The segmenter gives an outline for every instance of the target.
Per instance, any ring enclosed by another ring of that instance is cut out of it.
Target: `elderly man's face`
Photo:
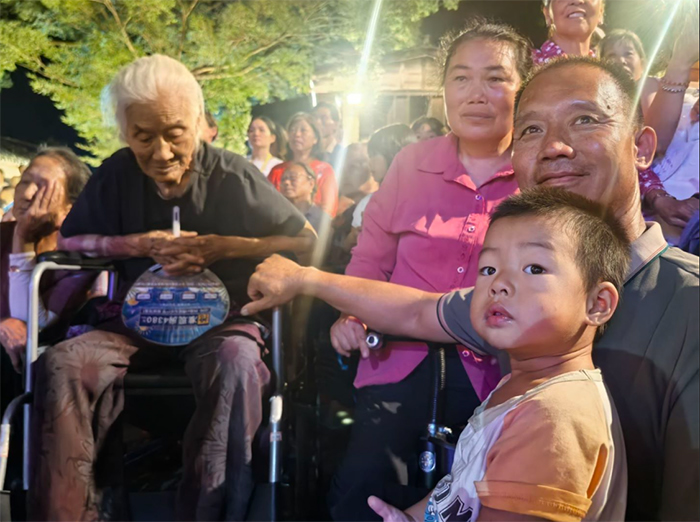
[[[648,128],[636,133],[614,80],[604,71],[596,67],[578,64],[559,68],[540,74],[527,87],[522,96],[515,119],[513,154],[513,165],[520,188],[525,189],[540,185],[562,187],[605,205],[618,215],[639,204],[638,168],[647,168],[652,159],[655,146],[655,134]]]
[[[165,91],[155,103],[136,103],[129,106],[126,111],[126,142],[135,155],[138,163],[143,172],[155,181],[164,189],[178,187],[183,181],[193,158],[200,126],[199,114],[195,113],[191,104],[179,93]]]

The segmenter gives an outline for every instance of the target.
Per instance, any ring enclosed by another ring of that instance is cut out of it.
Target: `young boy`
[[[479,259],[479,273],[471,305],[471,323],[479,334],[493,346],[508,353],[512,370],[476,411],[460,437],[451,474],[443,478],[427,498],[403,512],[371,496],[369,506],[386,521],[531,520],[575,521],[580,520],[624,520],[626,492],[626,467],[621,430],[599,370],[594,367],[591,356],[594,339],[614,313],[629,261],[629,243],[617,222],[604,216],[600,206],[576,195],[556,189],[539,189],[513,196],[501,204],[492,217]],[[353,314],[337,291],[324,291],[325,285],[308,278],[294,290],[315,294]],[[251,279],[251,298],[268,297],[276,291],[261,283],[261,273]]]

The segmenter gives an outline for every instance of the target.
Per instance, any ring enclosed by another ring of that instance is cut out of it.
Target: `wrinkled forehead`
[[[192,101],[185,93],[170,89],[159,90],[156,99],[152,101],[131,103],[126,109],[127,124],[140,126],[161,124],[170,125],[192,125],[198,118],[197,104]]]
[[[21,175],[21,182],[37,182],[42,180],[47,181],[58,179],[65,179],[65,174],[61,164],[57,159],[47,156],[40,156],[33,159]]]
[[[625,111],[624,95],[613,79],[603,70],[596,67],[583,64],[572,65],[553,68],[545,71],[536,76],[530,81],[521,94],[515,115],[516,122],[534,116],[555,119],[578,107],[587,106],[612,115],[616,114],[623,115]]]
[[[282,178],[291,179],[295,179],[305,177],[311,178],[304,168],[298,165],[292,165],[287,168],[283,173]]]

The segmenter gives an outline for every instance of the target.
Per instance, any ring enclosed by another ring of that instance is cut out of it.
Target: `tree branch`
[[[19,54],[25,58],[26,62],[17,62],[17,64],[33,73],[37,74],[48,80],[51,80],[67,87],[78,88],[78,85],[71,81],[45,72],[46,65],[37,57],[28,55],[15,46],[8,43],[7,45],[15,49]]]
[[[130,38],[126,30],[126,24],[122,22],[116,9],[114,5],[111,0],[90,0],[104,6],[110,13],[114,19],[120,31],[123,40],[128,49],[131,53],[134,58],[139,58],[139,55],[132,43]]]
[[[178,60],[181,60],[182,54],[184,49],[184,45],[188,27],[188,20],[191,14],[195,8],[199,1],[200,0],[192,0],[192,1],[188,9],[183,13],[182,20],[182,24],[180,38],[178,53]]]

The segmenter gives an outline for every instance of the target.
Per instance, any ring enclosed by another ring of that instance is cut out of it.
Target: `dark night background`
[[[0,92],[0,136],[34,144],[44,143],[53,144],[64,144],[74,147],[80,139],[74,130],[61,122],[61,112],[55,108],[49,98],[33,93],[23,69],[19,69],[11,75],[13,87]],[[437,43],[442,35],[449,31],[459,29],[470,16],[479,15],[498,19],[512,25],[538,46],[547,38],[540,0],[464,0],[457,11],[442,10],[423,21],[423,30],[432,43]],[[624,27],[638,32],[648,49],[657,37],[660,26],[658,14],[669,2],[665,0],[608,0],[605,18],[606,28]],[[284,112],[299,110],[308,105],[308,98],[285,102]]]

